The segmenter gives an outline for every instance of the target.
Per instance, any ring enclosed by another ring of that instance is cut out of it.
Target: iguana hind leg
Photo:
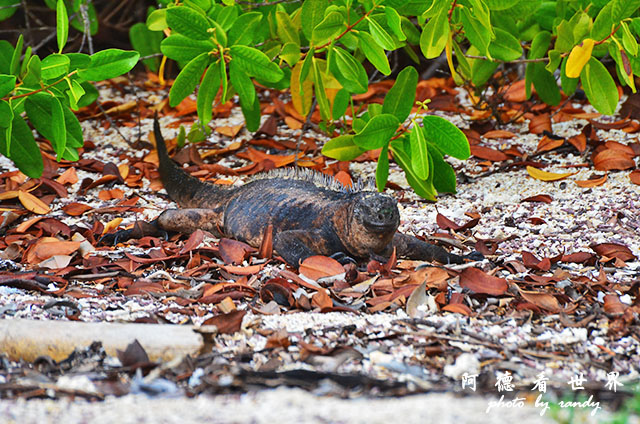
[[[169,209],[164,211],[157,219],[157,223],[160,228],[166,231],[178,232],[180,233],[189,234],[199,229],[210,232],[218,237],[222,236],[222,212],[220,208],[213,209],[195,208],[186,208],[182,209]]]

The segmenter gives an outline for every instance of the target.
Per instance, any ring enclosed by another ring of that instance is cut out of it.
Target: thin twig
[[[314,97],[309,113],[307,115],[305,122],[302,127],[296,143],[296,148],[294,156],[294,166],[298,166],[297,161],[298,163],[298,156],[300,149],[301,140],[305,130],[309,127],[311,120],[312,115],[317,105],[317,99]]]

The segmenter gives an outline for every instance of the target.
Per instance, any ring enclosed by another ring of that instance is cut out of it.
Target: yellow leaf
[[[19,193],[17,190],[11,190],[0,193],[0,200],[4,200],[11,199],[18,197]]]
[[[18,197],[23,206],[28,210],[34,213],[39,214],[47,214],[50,210],[49,206],[33,195],[25,191],[18,191]]]
[[[570,78],[578,78],[583,68],[589,60],[591,56],[595,41],[592,39],[586,39],[579,45],[574,46],[569,55],[566,65],[566,76]]]
[[[121,218],[115,218],[106,224],[103,231],[103,235],[109,232],[113,229],[117,228],[119,226],[123,219]]]
[[[555,173],[543,171],[533,167],[527,166],[526,168],[529,175],[534,178],[543,181],[555,181],[560,180],[572,175],[576,174],[576,172],[562,173]]]

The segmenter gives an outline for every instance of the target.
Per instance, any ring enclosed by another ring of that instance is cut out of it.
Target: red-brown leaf
[[[576,252],[574,253],[562,256],[561,262],[582,263],[586,263],[592,259],[593,257],[594,259],[594,254],[587,252]]]
[[[217,315],[208,319],[204,321],[203,325],[213,325],[217,327],[218,333],[223,334],[232,334],[240,330],[243,318],[247,312],[246,310],[238,310],[223,314]]]
[[[548,293],[520,291],[521,296],[528,302],[533,304],[540,308],[548,311],[554,313],[560,312],[562,309],[557,300],[554,296]]]
[[[589,246],[600,256],[605,256],[611,258],[617,258],[625,262],[634,260],[636,258],[628,247],[615,243],[603,243],[599,244],[593,244]]]
[[[443,306],[441,310],[454,313],[458,313],[467,316],[471,316],[472,312],[472,311],[467,305],[459,303],[453,303],[455,304],[450,304]]]
[[[477,268],[466,268],[460,275],[460,284],[461,286],[469,289],[475,293],[479,293],[493,295],[502,295],[507,291],[508,287],[507,281],[504,279],[489,275]]]
[[[304,260],[300,266],[299,273],[304,275],[309,278],[316,280],[320,278],[337,275],[345,272],[343,266],[336,260],[325,256],[315,255]]]
[[[548,114],[538,115],[534,116],[530,119],[529,126],[529,131],[534,134],[542,134],[545,129],[550,132],[552,131],[551,124],[551,120]]]
[[[628,305],[623,304],[619,299],[618,295],[614,294],[608,294],[604,296],[604,307],[605,313],[612,315],[620,315],[624,313]]]
[[[552,196],[544,194],[540,194],[542,195],[537,195],[529,197],[526,198],[521,201],[525,202],[543,202],[548,204],[552,202],[553,201]]]
[[[219,253],[225,264],[241,264],[246,259],[250,252],[255,251],[254,248],[243,242],[225,238],[222,238],[219,243]]]
[[[629,175],[631,182],[637,185],[640,185],[640,170],[633,170]]]
[[[496,162],[507,160],[509,157],[501,151],[491,148],[483,146],[475,145],[471,145],[470,150],[472,155],[478,158]]]
[[[593,160],[594,166],[596,170],[606,171],[611,170],[623,170],[635,167],[635,162],[630,156],[620,150],[614,149],[605,149],[594,155]]]
[[[65,213],[71,216],[79,216],[92,209],[94,209],[90,206],[85,204],[75,202],[68,204],[61,208]]]

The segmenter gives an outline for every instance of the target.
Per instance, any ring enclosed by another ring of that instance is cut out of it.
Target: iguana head
[[[391,242],[400,222],[400,218],[396,200],[392,197],[381,193],[365,191],[355,195],[347,217],[346,228],[346,238],[342,241],[352,254],[362,257],[368,257],[372,252],[378,254],[386,250]]]

